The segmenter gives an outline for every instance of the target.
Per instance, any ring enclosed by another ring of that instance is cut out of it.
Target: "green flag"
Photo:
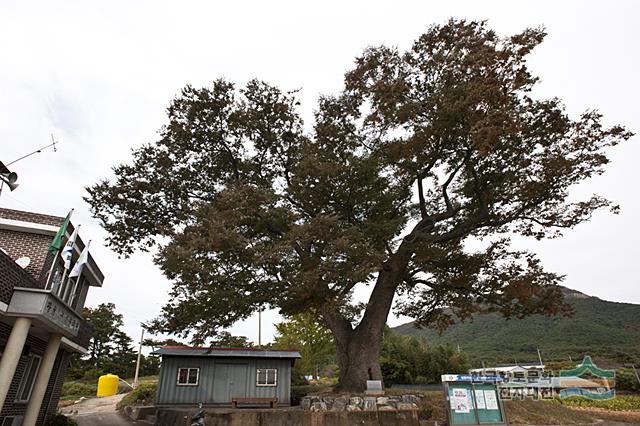
[[[62,241],[66,233],[66,230],[68,226],[73,209],[68,213],[65,219],[53,240],[49,245],[48,250],[51,254],[55,256],[62,246]]]

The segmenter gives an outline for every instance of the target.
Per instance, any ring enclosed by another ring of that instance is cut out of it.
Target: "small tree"
[[[318,371],[330,362],[335,356],[335,344],[330,330],[326,327],[318,316],[312,312],[307,312],[290,316],[286,321],[276,324],[276,333],[273,346],[282,349],[298,349],[301,355],[301,359],[296,361],[297,369],[305,375],[311,375],[314,379],[318,379]]]
[[[620,126],[605,127],[598,112],[589,111],[572,120],[558,99],[539,100],[529,94],[537,81],[526,66],[526,57],[546,36],[542,29],[529,29],[510,37],[500,37],[479,22],[453,21],[431,28],[405,53],[389,47],[368,48],[346,75],[342,93],[320,98],[311,132],[304,132],[295,95],[254,80],[238,93],[230,82],[218,80],[209,88],[186,87],[168,108],[168,121],[157,142],[134,150],[132,163],[115,167],[116,179],[91,186],[86,200],[109,233],[108,244],[123,255],[160,246],[155,260],[174,285],[169,302],[153,325],[157,331],[204,339],[261,309],[272,306],[288,316],[314,309],[334,334],[342,390],[363,390],[367,379],[382,379],[379,361],[383,329],[395,298],[398,312],[413,317],[418,325],[444,327],[475,312],[498,311],[511,318],[537,313],[556,314],[569,311],[556,284],[563,278],[544,269],[532,253],[510,249],[508,235],[517,234],[539,238],[553,237],[589,219],[598,208],[617,209],[601,195],[572,203],[568,198],[570,187],[603,172],[608,148],[632,135]],[[368,303],[360,307],[351,303],[355,288],[368,285],[372,287]],[[481,239],[485,247],[472,251],[468,242]]]
[[[210,344],[211,347],[228,348],[250,348],[254,346],[252,342],[248,340],[247,336],[236,336],[226,331],[219,331],[211,341]]]

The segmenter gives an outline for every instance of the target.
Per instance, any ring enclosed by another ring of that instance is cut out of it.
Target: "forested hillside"
[[[482,359],[487,363],[505,363],[537,361],[536,347],[540,347],[544,362],[558,360],[580,360],[585,353],[615,364],[631,362],[640,363],[640,305],[610,302],[575,291],[566,289],[566,299],[576,311],[572,317],[546,317],[538,315],[519,320],[506,320],[497,314],[477,315],[470,321],[456,324],[439,336],[435,329],[417,330],[409,323],[394,328],[395,332],[427,339],[428,344],[442,344],[449,343],[468,353],[471,360],[476,366]]]

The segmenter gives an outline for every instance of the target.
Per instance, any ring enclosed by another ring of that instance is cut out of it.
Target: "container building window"
[[[277,369],[257,369],[257,375],[256,386],[277,386]]]
[[[15,401],[17,402],[24,403],[29,401],[41,362],[42,357],[32,354],[28,358],[26,367],[19,386]]]
[[[178,371],[177,381],[177,385],[186,386],[197,386],[199,379],[199,368],[179,368]]]

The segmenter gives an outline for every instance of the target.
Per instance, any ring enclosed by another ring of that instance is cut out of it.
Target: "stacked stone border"
[[[302,398],[300,405],[303,410],[315,412],[330,411],[334,412],[339,411],[347,411],[351,412],[360,411],[385,411],[408,410],[417,410],[422,398],[412,394],[407,395],[373,396],[353,396],[349,395],[331,396],[309,395]]]

